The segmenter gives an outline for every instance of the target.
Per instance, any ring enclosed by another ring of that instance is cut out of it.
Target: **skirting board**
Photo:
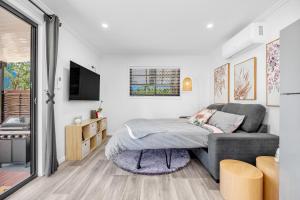
[[[42,170],[38,170],[37,175],[40,177],[44,176],[44,172]],[[65,156],[64,156],[59,159],[58,160],[59,165],[63,163],[65,160]]]
[[[63,163],[65,160],[65,156],[64,156],[60,158],[59,157],[58,162],[59,164]]]

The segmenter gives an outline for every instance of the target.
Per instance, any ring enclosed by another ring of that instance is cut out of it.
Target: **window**
[[[146,69],[144,68],[135,68],[130,70],[130,96],[180,96],[180,69],[176,68],[177,69],[171,68],[157,68],[159,69],[151,68]]]

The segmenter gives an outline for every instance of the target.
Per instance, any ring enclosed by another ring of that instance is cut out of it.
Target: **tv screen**
[[[69,100],[92,100],[99,101],[100,85],[100,75],[77,64],[71,61],[70,62],[70,79],[69,96]]]

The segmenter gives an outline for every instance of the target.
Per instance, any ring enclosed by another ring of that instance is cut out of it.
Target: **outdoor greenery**
[[[4,86],[6,90],[21,90],[30,89],[30,62],[19,62],[15,63],[8,63],[4,70]]]
[[[156,95],[163,96],[174,96],[177,92],[176,88],[172,87],[164,86],[166,87],[158,87],[154,85],[132,85],[131,88],[131,94],[137,96],[152,96]]]

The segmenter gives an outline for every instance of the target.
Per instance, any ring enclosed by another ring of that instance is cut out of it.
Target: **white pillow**
[[[221,129],[222,130],[226,133],[232,133],[239,128],[239,127],[242,123],[245,117],[244,115],[238,115],[224,112],[218,111],[209,119],[208,124],[209,124]]]

